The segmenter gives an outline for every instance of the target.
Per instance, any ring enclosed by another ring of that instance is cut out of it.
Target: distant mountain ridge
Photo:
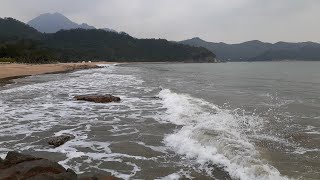
[[[94,61],[121,61],[130,62],[134,61],[143,62],[215,62],[215,54],[204,48],[185,45],[174,42],[170,42],[164,39],[141,39],[135,38],[123,32],[112,32],[101,29],[82,29],[80,28],[68,30],[60,30],[55,33],[41,33],[28,25],[12,18],[0,18],[0,58],[8,58],[13,59],[17,62],[30,63],[70,62],[87,60]]]
[[[42,14],[31,20],[27,23],[30,26],[43,33],[53,33],[57,32],[61,30],[80,29],[97,29],[93,26],[91,26],[85,23],[79,24],[76,23],[72,21],[66,17],[62,14],[58,13],[52,13],[54,14],[48,13],[44,13],[46,14]],[[116,32],[117,31],[107,28],[103,29],[107,31],[112,31]]]
[[[249,41],[237,44],[232,44],[208,42],[198,37],[178,42],[180,43],[197,47],[203,47],[208,49],[216,54],[218,59],[226,61],[260,61],[283,60],[320,60],[320,44],[312,42],[291,43],[285,42],[270,43],[262,42],[257,40]]]

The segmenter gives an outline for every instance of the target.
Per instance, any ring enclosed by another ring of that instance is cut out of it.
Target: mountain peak
[[[47,13],[41,14],[28,22],[27,24],[40,32],[45,33],[54,33],[62,30],[79,29],[77,28],[84,29],[97,29],[93,26],[89,25],[86,23],[79,24],[72,21],[62,14],[58,12],[54,12],[56,13]],[[108,29],[107,31],[116,31],[106,28]]]
[[[206,41],[205,41],[199,37],[195,37],[190,39],[188,39],[181,42],[193,43],[191,44],[198,43],[196,44],[201,43],[206,43]]]
[[[199,37],[195,37],[189,40],[198,41],[205,41]]]
[[[29,21],[28,24],[29,25],[34,28],[41,32],[48,33],[54,33],[60,30],[65,29],[65,30],[78,28],[79,25],[77,23],[73,22],[69,19],[60,13],[56,13],[58,12],[51,14],[52,13],[48,13],[42,14],[35,18]]]
[[[240,44],[263,44],[265,43],[259,40],[250,40],[252,41],[247,41]]]
[[[53,15],[57,15],[64,16],[64,15],[58,12],[54,12],[56,13],[53,13]]]
[[[35,18],[33,19],[40,18],[55,18],[53,17],[58,18],[62,18],[69,19],[67,17],[60,13],[56,12],[54,13],[45,13],[41,14]]]

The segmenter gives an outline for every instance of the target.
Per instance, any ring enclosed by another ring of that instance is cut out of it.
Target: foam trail
[[[260,158],[259,153],[248,139],[245,134],[254,134],[256,129],[263,125],[262,119],[252,116],[236,115],[232,111],[220,109],[213,104],[200,99],[194,98],[187,95],[174,93],[166,88],[159,93],[159,97],[162,98],[164,107],[167,109],[166,115],[162,119],[178,125],[184,125],[181,129],[173,134],[167,135],[164,140],[165,144],[177,153],[185,156],[189,159],[194,160],[199,164],[201,169],[206,170],[209,175],[214,176],[212,173],[213,168],[208,164],[214,164],[222,168],[229,173],[232,178],[244,180],[284,180],[289,178],[280,175],[278,170]]]
[[[95,66],[102,68],[109,68],[119,65],[117,64],[98,64]]]

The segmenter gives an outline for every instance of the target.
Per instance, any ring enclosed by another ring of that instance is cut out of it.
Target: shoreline
[[[47,64],[18,64],[14,63],[10,64],[0,64],[0,86],[2,86],[10,83],[12,80],[29,76],[36,75],[47,74],[66,73],[74,71],[87,69],[98,68],[99,63],[100,64],[120,64],[116,62],[94,62],[90,63],[69,63]]]
[[[0,63],[0,86],[3,86],[11,83],[12,80],[26,77],[35,75],[54,74],[62,73],[66,73],[74,71],[88,69],[99,68],[98,64],[115,64],[119,65],[138,64],[155,64],[182,63],[180,62],[106,62],[102,61],[102,62],[80,63],[68,63],[46,64],[29,64],[7,63]]]

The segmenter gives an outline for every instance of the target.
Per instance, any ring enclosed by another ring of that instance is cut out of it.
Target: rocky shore
[[[66,169],[62,166],[56,162],[51,161],[47,159],[35,157],[30,155],[28,155],[13,151],[7,153],[6,159],[0,159],[0,179],[3,180],[114,180],[119,179],[110,175],[112,174],[103,174],[87,175],[85,174],[81,175],[77,175],[74,171],[70,169]]]
[[[118,179],[109,173],[103,174],[98,174],[90,173],[78,175],[73,170],[65,168],[56,162],[47,159],[34,156],[13,151],[9,151],[4,159],[0,159],[0,179],[3,180],[79,180],[111,180]],[[31,75],[68,72],[78,70],[95,68],[99,68],[98,64],[108,64],[106,63],[65,63],[63,64],[46,64],[38,65],[16,64],[0,64],[0,85],[10,83],[11,79],[19,78]],[[74,100],[87,101],[97,103],[119,102],[121,98],[107,94],[105,95],[84,95],[76,96]],[[55,148],[62,145],[68,141],[74,138],[72,135],[66,134],[61,135],[48,138],[47,143],[53,148]]]
[[[74,171],[70,169],[66,169],[62,166],[56,162],[51,161],[47,159],[37,157],[13,151],[9,151],[5,159],[0,159],[0,179],[3,180],[114,180],[119,178],[114,177],[109,174],[77,175]],[[87,101],[96,103],[100,103],[119,102],[121,99],[118,97],[108,94],[104,95],[85,95],[75,96],[75,100]],[[58,147],[62,145],[68,141],[74,138],[74,136],[66,134],[61,135],[52,137],[48,139],[47,143],[54,148]]]

